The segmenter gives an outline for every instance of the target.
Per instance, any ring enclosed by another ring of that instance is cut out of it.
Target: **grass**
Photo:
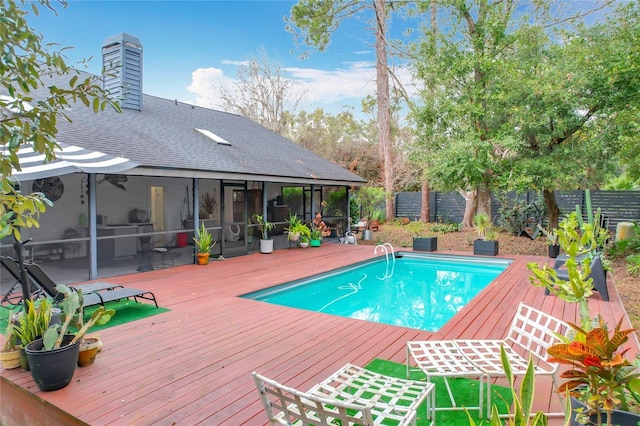
[[[478,406],[479,381],[461,378],[451,378],[449,383],[457,403],[459,407]],[[380,359],[374,359],[365,368],[375,372],[398,378],[406,378],[406,365]],[[454,411],[437,411],[436,418],[438,426],[447,425],[455,426],[469,424],[468,416],[466,412],[462,410]],[[498,407],[500,413],[508,413],[508,406],[512,403],[511,392],[507,387],[491,385],[492,403]],[[433,378],[432,382],[436,385],[436,407],[451,407],[450,401],[443,378]],[[426,418],[426,406],[422,406],[418,412],[417,426],[427,425],[431,422]],[[419,371],[412,371],[410,377],[414,380],[426,380],[425,374]],[[476,423],[480,422],[477,410],[473,410],[468,412]],[[486,390],[484,398],[486,402]]]
[[[123,299],[119,301],[109,302],[105,304],[107,309],[114,309],[116,312],[109,322],[103,325],[93,327],[88,331],[93,332],[137,320],[169,311],[169,309],[160,307],[156,308],[154,304],[138,302],[127,299]],[[7,327],[9,314],[10,316],[11,310],[2,308],[0,311],[0,331],[4,334]],[[85,322],[89,319],[91,315],[100,305],[85,308],[84,316]]]

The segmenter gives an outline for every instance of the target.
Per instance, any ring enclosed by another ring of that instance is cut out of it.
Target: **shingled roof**
[[[141,166],[126,173],[130,174],[209,178],[334,185],[356,185],[367,183],[364,179],[246,118],[237,115],[144,94],[142,111],[123,109],[121,114],[109,108],[97,114],[79,102],[65,113],[74,121],[70,124],[61,118],[58,122],[58,131],[57,139],[61,142],[120,156],[139,162]],[[230,144],[220,144],[195,129],[208,130]],[[56,78],[55,84],[65,87],[68,77]]]

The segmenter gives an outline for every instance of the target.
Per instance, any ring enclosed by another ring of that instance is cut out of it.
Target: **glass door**
[[[221,220],[222,218],[221,252],[224,257],[230,257],[248,254],[247,233],[248,214],[247,209],[247,189],[246,182],[228,181],[223,181],[222,186],[222,209]]]

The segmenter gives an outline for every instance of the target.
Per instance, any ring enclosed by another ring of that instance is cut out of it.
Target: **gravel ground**
[[[628,273],[624,259],[612,259],[612,272],[613,280],[620,295],[631,322],[636,329],[636,333],[640,338],[640,276],[633,276]],[[532,255],[547,256],[547,249],[546,240],[542,238],[531,240],[530,238],[513,236],[503,231],[498,237],[500,254]],[[373,245],[383,242],[389,242],[398,247],[411,247],[412,239],[416,234],[416,224],[412,222],[410,226],[381,225],[380,230],[374,233],[374,240],[366,242],[358,240],[358,244],[369,244]],[[443,234],[430,232],[428,225],[422,225],[424,230],[421,235],[438,237],[438,250],[467,251],[472,253],[472,245],[476,235],[472,229]]]

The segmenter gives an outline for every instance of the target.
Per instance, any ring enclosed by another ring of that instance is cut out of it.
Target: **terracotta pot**
[[[209,261],[210,254],[208,253],[197,253],[197,261],[198,265],[207,265]]]
[[[16,368],[20,366],[20,349],[12,349],[14,350],[0,352],[0,362],[3,369],[12,369]]]
[[[96,356],[100,349],[102,345],[98,337],[89,337],[84,339],[80,345],[78,359],[78,367],[84,367],[94,364]]]

